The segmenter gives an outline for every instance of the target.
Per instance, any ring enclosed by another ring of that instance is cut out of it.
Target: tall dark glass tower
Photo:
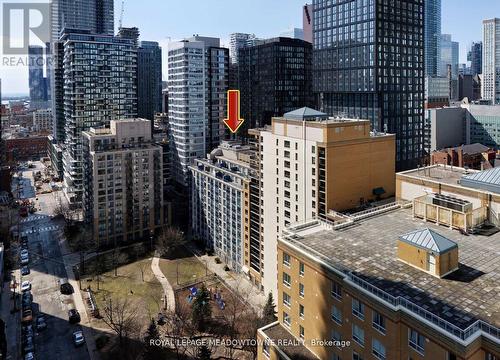
[[[154,114],[161,111],[162,103],[162,70],[161,66],[162,60],[161,48],[157,42],[145,41],[141,41],[139,46],[137,55],[138,67],[138,74],[137,78],[138,84],[138,116],[150,120],[154,120]]]
[[[29,46],[28,52],[29,54],[29,71],[28,75],[30,102],[31,109],[43,108],[48,106],[47,99],[47,82],[45,77],[44,79],[44,69],[45,65],[44,56],[44,47],[38,46]]]
[[[434,77],[438,75],[439,65],[440,43],[441,33],[441,0],[426,0],[425,4],[425,74],[428,76]]]
[[[471,62],[471,71],[472,75],[482,74],[482,56],[483,44],[480,40],[479,42],[473,42],[467,56],[467,60]]]
[[[239,73],[241,97],[241,115],[246,121],[245,126],[251,128],[260,127],[271,123],[271,118],[302,107],[311,106],[314,100],[312,93],[312,48],[311,43],[298,39],[280,37],[261,41],[254,46],[242,48],[239,52]]]
[[[424,96],[424,0],[338,0],[334,2],[327,0],[313,0],[313,89],[316,95],[319,109],[331,115],[342,115],[370,119],[374,130],[385,131],[396,134],[397,143],[396,156],[398,170],[416,167],[423,154]]]

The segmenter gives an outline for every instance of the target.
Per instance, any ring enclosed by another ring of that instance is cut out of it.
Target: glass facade
[[[397,144],[397,166],[398,170],[416,167],[423,153],[424,65],[424,0],[362,0],[348,1],[314,0],[313,5],[314,17],[313,35],[314,48],[313,61],[313,78],[314,90],[320,110],[331,115],[339,115],[371,119],[373,130],[384,131],[396,134]]]
[[[138,77],[138,116],[150,120],[154,120],[154,114],[161,111],[162,105],[162,100],[161,96],[162,90],[162,59],[161,48],[157,42],[142,41],[138,49]]]
[[[425,3],[425,72],[427,76],[434,77],[438,75],[439,62],[441,27],[441,0],[426,0]]]
[[[240,49],[239,54],[239,80],[241,95],[241,115],[245,120],[244,127],[249,128],[261,127],[271,123],[272,116],[280,116],[285,113],[306,106],[311,106],[313,101],[312,92],[312,44],[299,39],[283,38],[275,38],[263,41],[254,46]],[[240,130],[241,134],[246,130]]]

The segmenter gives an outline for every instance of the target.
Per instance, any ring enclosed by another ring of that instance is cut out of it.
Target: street
[[[60,359],[82,360],[89,358],[86,346],[74,347],[72,336],[74,331],[81,330],[81,325],[71,325],[68,321],[68,310],[74,307],[73,295],[62,295],[59,288],[59,279],[67,277],[59,243],[64,225],[53,219],[52,212],[55,199],[53,194],[40,194],[35,198],[34,180],[32,176],[32,170],[40,170],[43,165],[37,161],[37,168],[23,171],[22,188],[19,192],[20,198],[32,198],[29,200],[35,200],[35,205],[38,211],[22,219],[14,228],[19,231],[20,236],[26,236],[28,240],[29,264],[30,273],[22,277],[18,268],[14,273],[18,283],[27,280],[31,281],[33,300],[33,325],[37,316],[43,315],[46,319],[47,327],[39,332],[35,330],[35,358],[43,360]],[[20,314],[16,316],[7,318],[8,322],[16,321],[20,323]],[[15,327],[19,329],[19,325],[7,323],[7,327]],[[10,353],[10,358],[15,360],[14,354]]]

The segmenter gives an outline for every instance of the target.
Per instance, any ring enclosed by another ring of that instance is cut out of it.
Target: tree
[[[198,351],[198,360],[210,360],[211,358],[212,353],[211,349],[206,346],[207,345],[201,345]]]
[[[276,305],[275,305],[272,293],[270,292],[267,299],[265,306],[264,306],[262,319],[265,324],[268,324],[273,322],[277,320],[277,318]]]
[[[144,275],[147,268],[151,266],[151,264],[150,262],[145,260],[146,261],[141,261],[139,264],[139,269],[141,273],[141,278],[144,283],[145,280]]]
[[[178,251],[186,244],[186,240],[183,234],[179,229],[170,226],[166,226],[162,228],[162,229],[157,239],[156,245],[156,249],[161,256],[172,256]]]
[[[154,341],[160,339],[160,337],[156,323],[154,319],[151,319],[150,325],[148,327],[144,341],[144,349],[143,360],[160,360],[165,358],[165,351],[159,346]]]
[[[106,300],[103,310],[103,321],[118,337],[120,346],[124,344],[124,340],[137,333],[139,329],[138,318],[138,306],[129,300],[129,298],[121,299],[116,299],[110,298]]]
[[[191,313],[191,317],[193,325],[200,331],[204,331],[206,327],[207,322],[210,318],[212,313],[211,308],[210,298],[210,294],[204,284],[198,291],[197,295],[193,301]]]

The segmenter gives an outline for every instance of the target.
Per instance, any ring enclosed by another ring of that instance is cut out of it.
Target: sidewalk
[[[100,358],[95,342],[93,331],[90,322],[85,304],[83,300],[78,281],[75,280],[75,276],[73,270],[73,263],[71,263],[69,257],[63,257],[64,264],[68,279],[74,290],[73,298],[75,307],[81,315],[81,319],[80,324],[85,338],[85,342],[90,360],[99,360]],[[63,236],[59,242],[62,253],[69,253],[66,241]]]
[[[201,255],[197,255],[197,252],[191,248],[190,249],[201,262],[205,263],[209,270],[214,273],[226,283],[228,287],[237,292],[256,310],[260,312],[263,308],[267,299],[265,294],[261,293],[243,274],[237,273],[230,271],[225,271],[224,268],[226,264],[223,263],[219,264],[215,263],[215,258],[218,256]]]
[[[14,313],[10,313],[13,308],[13,300],[9,282],[3,282],[3,290],[0,299],[0,316],[5,324],[5,333],[7,344],[7,355],[6,359],[10,359],[14,360],[17,359],[20,352],[20,348],[21,322],[20,323],[21,318],[20,311]],[[20,307],[19,296],[18,298],[17,305],[18,310]],[[18,294],[19,286],[17,292]]]
[[[174,291],[171,285],[168,280],[164,275],[161,270],[159,266],[159,262],[160,258],[157,256],[153,256],[151,264],[151,268],[155,276],[162,286],[164,291],[164,296],[167,297],[166,301],[167,311],[171,312],[175,312],[175,298]]]

